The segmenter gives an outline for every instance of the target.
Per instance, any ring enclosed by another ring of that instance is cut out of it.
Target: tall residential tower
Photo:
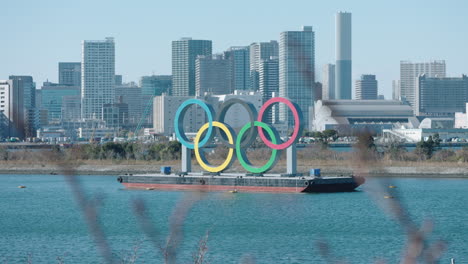
[[[224,53],[224,59],[229,60],[231,72],[231,90],[248,90],[251,84],[250,77],[250,61],[249,46],[234,46],[236,47],[231,47],[226,51]]]
[[[432,77],[444,78],[446,75],[446,67],[444,59],[439,61],[435,61],[420,63],[415,63],[408,61],[400,61],[400,94],[401,100],[406,101],[415,109],[416,101],[416,86],[418,79],[419,75],[425,74],[427,78],[434,78]]]
[[[250,46],[250,82],[251,80],[250,90],[255,91],[259,90],[259,71],[260,65],[262,60],[270,59],[272,57],[278,57],[279,48],[278,41],[272,40],[269,42],[262,42],[252,43]]]
[[[113,38],[106,38],[105,40],[89,41],[83,41],[82,46],[82,61],[81,65],[82,69],[81,94],[82,104],[82,119],[102,119],[102,108],[104,104],[112,104],[115,100],[115,83],[114,79],[115,73],[115,47]]]
[[[172,42],[172,95],[177,96],[195,96],[195,64],[197,56],[202,55],[212,55],[212,40],[193,40],[190,38],[183,38],[180,40]]]
[[[335,83],[336,87],[335,96],[336,99],[351,99],[352,93],[352,42],[351,19],[351,13],[345,12],[340,12],[336,14],[336,72],[336,79]]]
[[[311,26],[304,26],[302,31],[288,31],[280,33],[279,54],[279,96],[288,98],[299,105],[303,113],[303,120],[304,128],[308,128],[309,122],[312,123],[309,116],[309,108],[313,106],[315,81],[315,56],[314,52],[315,48],[315,36]],[[290,111],[286,105],[281,104],[280,107],[279,117],[280,121],[285,122],[291,128],[294,124],[294,120]]]

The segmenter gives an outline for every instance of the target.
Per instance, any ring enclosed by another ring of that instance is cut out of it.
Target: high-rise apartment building
[[[102,119],[102,108],[104,104],[112,104],[115,100],[115,46],[113,38],[107,38],[104,40],[83,41],[82,46],[82,84],[81,88],[82,106],[82,119]]]
[[[355,87],[356,94],[355,95],[355,99],[358,100],[377,100],[378,98],[378,83],[375,75],[364,74],[366,75],[361,75],[361,79],[360,80],[356,80]]]
[[[302,31],[288,31],[280,33],[279,54],[279,96],[288,98],[299,105],[303,113],[303,120],[304,128],[309,128],[308,126],[311,122],[309,114],[309,108],[313,106],[314,98],[315,76],[315,56],[314,52],[315,48],[315,36],[311,26],[304,26]],[[280,121],[285,122],[290,128],[295,124],[290,110],[285,105],[280,104]]]
[[[248,90],[251,84],[250,77],[250,52],[249,46],[234,46],[236,47],[231,47],[226,51],[224,53],[224,58],[229,61],[230,65],[231,73],[231,91],[236,90]]]
[[[446,75],[446,65],[444,59],[439,61],[435,61],[419,63],[415,63],[408,61],[400,61],[400,99],[409,103],[413,107],[416,112],[417,109],[415,108],[416,100],[416,87],[419,75],[425,74],[429,78],[435,77],[444,78]]]
[[[333,64],[326,64],[323,66],[322,77],[323,81],[322,82],[322,96],[323,100],[331,100],[335,99],[335,65]]]
[[[59,85],[77,86],[81,86],[81,63],[79,62],[59,62]]]
[[[270,59],[266,59],[261,61],[259,69],[259,91],[262,97],[263,102],[265,102],[274,96],[277,96],[279,92],[279,61],[278,57],[271,57]],[[265,120],[269,123],[274,123],[278,122],[278,114],[278,106],[274,104],[273,108],[269,109],[269,112],[266,113],[267,117]]]
[[[351,99],[352,93],[352,34],[351,13],[345,12],[340,12],[336,14],[336,67],[335,72],[336,76],[335,87],[336,87],[335,96],[336,99]]]
[[[194,40],[190,38],[183,38],[180,40],[172,42],[172,74],[173,80],[172,95],[177,96],[191,96],[195,95],[195,62],[198,55],[212,55],[212,40]]]
[[[217,54],[217,55],[202,56],[198,56],[196,60],[196,95],[201,96],[207,93],[213,95],[228,94],[232,93],[231,88],[231,73],[229,60],[223,59],[222,55]]]
[[[463,112],[467,109],[465,107],[468,100],[468,78],[466,75],[462,75],[462,77],[446,78],[435,77],[431,78],[424,74],[419,77],[418,78],[416,89],[415,112],[417,116],[442,117],[454,117],[456,112]]]
[[[279,46],[277,41],[272,40],[269,42],[259,42],[251,44],[249,50],[250,56],[249,54],[250,66],[250,79],[251,83],[250,86],[250,90],[255,91],[259,90],[259,70],[262,59],[263,60],[269,59],[271,57],[278,57],[279,51]]]
[[[13,81],[14,88],[16,86],[22,86],[23,96],[23,100],[24,100],[23,104],[24,110],[24,125],[23,123],[24,131],[24,136],[29,137],[34,137],[36,132],[37,125],[36,114],[36,102],[35,98],[36,92],[36,86],[33,80],[32,76],[17,75],[13,75],[8,78]]]
[[[22,82],[23,90],[24,94],[23,98],[24,100],[24,104],[23,106],[27,109],[34,109],[35,107],[35,98],[36,92],[35,94],[36,86],[32,76],[16,75],[12,75],[8,77],[11,80],[21,80]]]
[[[24,101],[23,80],[19,79],[14,79],[10,80],[0,80],[0,130],[1,134],[0,137],[4,138],[13,137],[24,137],[25,124]]]

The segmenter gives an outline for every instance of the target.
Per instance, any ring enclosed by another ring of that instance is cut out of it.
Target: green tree
[[[327,139],[332,138],[334,142],[338,137],[338,134],[336,130],[331,129],[327,129],[322,132],[323,136]]]
[[[440,138],[440,137],[439,133],[435,133],[433,136],[434,146],[436,150],[439,150],[441,148],[440,145],[440,144],[442,141]]]
[[[421,140],[421,141],[417,143],[415,151],[416,154],[420,156],[420,159],[430,159],[435,151],[436,149],[436,144],[437,144],[433,139],[430,135],[427,141]]]

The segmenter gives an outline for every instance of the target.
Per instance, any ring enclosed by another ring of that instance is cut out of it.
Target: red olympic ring
[[[299,135],[300,127],[300,120],[298,111],[296,107],[292,102],[285,98],[279,97],[274,97],[265,102],[259,111],[257,121],[263,122],[262,118],[267,109],[274,103],[283,103],[287,105],[292,112],[294,119],[294,130],[292,135],[289,140],[283,143],[279,144],[275,144],[268,140],[265,135],[262,128],[259,125],[258,132],[260,137],[265,144],[267,146],[271,148],[276,150],[280,150],[285,149],[292,145],[297,139]]]

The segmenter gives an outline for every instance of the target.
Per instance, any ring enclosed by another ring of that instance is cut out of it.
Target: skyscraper
[[[274,40],[269,41],[271,42],[259,42],[251,44],[249,50],[250,56],[249,54],[250,66],[250,79],[251,83],[250,86],[250,90],[255,91],[259,90],[259,69],[261,61],[268,59],[271,57],[278,57],[279,49],[278,42]]]
[[[279,61],[278,57],[271,57],[270,59],[266,59],[261,61],[259,69],[259,91],[262,97],[263,102],[265,102],[274,96],[277,96],[279,91]],[[275,123],[279,121],[273,119],[278,119],[278,108],[275,104],[271,110],[270,108],[265,120],[269,123]]]
[[[23,100],[24,114],[24,122],[22,125],[24,128],[24,136],[29,137],[34,137],[36,133],[37,123],[36,116],[36,102],[35,98],[36,94],[35,89],[36,91],[36,86],[33,80],[32,76],[13,75],[8,78],[13,81],[13,87],[16,91],[18,89],[14,87],[22,86],[23,96],[22,95]]]
[[[231,74],[229,60],[223,59],[223,56],[218,54],[219,55],[198,56],[196,60],[196,96],[203,96],[206,92],[213,95],[228,94],[232,93],[231,86]]]
[[[336,14],[336,77],[335,86],[336,84],[335,99],[351,99],[352,93],[352,44],[351,17],[351,13],[345,12],[340,12]]]
[[[79,62],[59,62],[59,85],[77,86],[81,86],[81,63]]]
[[[315,48],[315,36],[311,26],[304,26],[302,31],[288,31],[280,33],[279,54],[279,95],[290,99],[299,105],[303,113],[303,123],[305,128],[308,128],[309,123],[312,123],[309,116],[309,108],[313,106],[315,81],[315,56],[314,52]],[[290,111],[285,105],[280,104],[280,121],[284,121],[290,127],[294,125],[294,120]]]
[[[11,80],[20,80],[22,81],[23,89],[23,94],[24,92],[23,98],[24,102],[23,106],[27,109],[34,109],[35,107],[35,94],[36,86],[33,80],[33,77],[31,76],[16,75],[12,75],[8,77]]]
[[[115,73],[115,46],[113,38],[106,38],[105,40],[87,41],[83,41],[82,46],[82,87],[81,91],[82,103],[82,119],[90,119],[94,118],[98,119],[102,119],[102,108],[104,104],[112,104],[115,100],[115,83],[114,79]]]
[[[430,78],[435,77],[444,78],[446,75],[446,66],[444,60],[434,61],[422,63],[415,63],[408,61],[400,61],[400,94],[401,100],[406,101],[416,110],[414,107],[416,103],[416,84],[420,75],[424,74]]]
[[[323,100],[331,100],[335,99],[335,65],[333,64],[325,64],[323,67],[323,73],[322,71],[323,76],[322,87],[322,94]]]
[[[237,46],[235,47],[231,47],[226,51],[224,53],[224,59],[229,60],[231,71],[231,90],[248,90],[251,84],[250,77],[250,61],[249,46]]]
[[[401,95],[400,97],[401,92],[400,91],[400,80],[393,80],[392,83],[392,99],[395,100],[401,100]]]
[[[198,55],[212,55],[212,40],[193,40],[190,38],[183,38],[180,40],[172,42],[172,72],[173,80],[172,95],[177,96],[195,96],[195,62]]]
[[[356,100],[377,100],[378,98],[378,83],[375,75],[361,75],[361,79],[360,80],[356,80],[355,87],[356,94],[355,97]]]
[[[24,101],[23,80],[19,79],[13,79],[11,80],[0,80],[0,129],[2,133],[0,137],[18,137],[22,138],[24,135],[25,124],[24,120],[25,116],[24,111]]]

